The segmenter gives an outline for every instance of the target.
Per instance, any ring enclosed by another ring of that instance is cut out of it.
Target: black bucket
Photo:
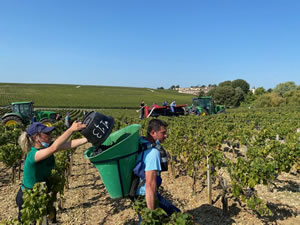
[[[96,150],[105,140],[106,140],[112,131],[114,125],[114,121],[113,117],[103,115],[103,114],[96,112],[92,111],[83,118],[83,124],[87,124],[87,127],[81,131],[81,134],[87,138],[88,142],[92,143]]]

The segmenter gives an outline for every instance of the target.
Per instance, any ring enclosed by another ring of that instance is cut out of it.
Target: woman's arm
[[[78,138],[80,139],[76,139],[66,142],[59,147],[59,150],[66,150],[70,149],[75,148],[86,143],[87,143],[87,139],[85,138]]]
[[[87,125],[80,123],[82,122],[77,122],[75,121],[70,128],[66,130],[63,134],[56,139],[50,147],[37,151],[35,155],[35,162],[37,162],[47,158],[53,154],[60,149],[60,148],[68,139],[74,131],[78,131],[86,127]]]

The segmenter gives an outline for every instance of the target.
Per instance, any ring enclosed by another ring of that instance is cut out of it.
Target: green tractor
[[[52,126],[52,124],[56,122],[56,112],[50,111],[33,111],[33,102],[29,101],[30,102],[15,102],[11,103],[12,112],[7,113],[1,118],[2,122],[3,125],[8,126],[15,125],[18,123],[26,125],[29,124],[34,121],[43,123],[44,125],[48,126]]]
[[[201,97],[193,98],[192,102],[193,104],[192,106],[188,107],[188,110],[186,111],[194,113],[198,115],[211,115],[223,112],[225,112],[225,106],[223,105],[216,105],[212,98],[212,97],[207,96],[209,97]]]

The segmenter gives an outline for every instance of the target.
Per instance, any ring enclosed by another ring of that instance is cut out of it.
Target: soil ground
[[[272,192],[268,191],[266,186],[260,185],[257,189],[260,197],[268,204],[274,215],[271,217],[260,217],[255,213],[229,198],[229,216],[223,216],[221,200],[219,199],[212,205],[207,204],[207,188],[199,184],[196,187],[196,194],[192,195],[192,186],[193,180],[187,176],[179,176],[174,179],[170,172],[162,173],[163,181],[163,195],[171,201],[184,212],[192,214],[195,224],[203,225],[252,224],[276,224],[293,225],[300,224],[300,178],[299,174],[281,174],[275,182],[276,186]],[[112,200],[107,193],[96,168],[88,160],[84,158],[83,153],[87,146],[82,146],[76,150],[73,160],[72,174],[70,178],[69,189],[65,189],[65,198],[63,210],[58,210],[58,224],[85,224],[92,225],[103,224],[112,225],[125,224],[129,225],[137,224],[137,216],[132,208],[131,201],[127,199],[117,200]],[[16,184],[11,184],[10,181],[11,170],[0,164],[0,221],[11,219],[17,217],[17,207],[15,201],[15,197],[21,183],[17,178]],[[221,190],[216,188],[218,184],[214,183],[213,200],[216,200]]]

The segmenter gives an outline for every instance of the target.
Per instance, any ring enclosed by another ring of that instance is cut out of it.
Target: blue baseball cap
[[[54,127],[48,127],[43,124],[39,122],[35,122],[30,125],[30,126],[26,131],[29,136],[32,136],[38,133],[48,133],[54,130],[56,128]]]

